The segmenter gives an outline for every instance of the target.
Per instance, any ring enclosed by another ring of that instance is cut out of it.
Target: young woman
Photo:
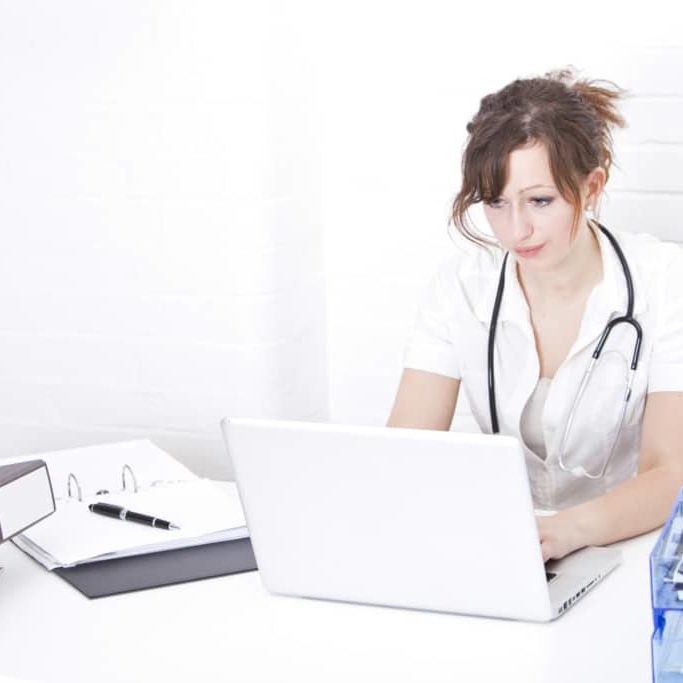
[[[462,185],[453,205],[453,224],[477,247],[459,250],[437,273],[427,291],[405,357],[405,367],[388,425],[445,430],[450,428],[461,384],[481,430],[517,436],[522,441],[535,507],[560,510],[537,519],[544,559],[559,558],[586,545],[604,545],[648,531],[663,523],[683,482],[683,249],[643,234],[623,233],[604,227],[595,219],[612,161],[611,127],[625,124],[615,106],[622,92],[611,83],[576,80],[571,72],[561,70],[536,79],[517,80],[482,99],[480,109],[467,127],[469,135],[462,162]],[[480,202],[496,240],[478,234],[468,219],[468,209]]]

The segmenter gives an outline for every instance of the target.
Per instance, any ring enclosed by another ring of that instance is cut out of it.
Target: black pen
[[[131,511],[116,505],[105,503],[93,503],[88,506],[89,510],[94,513],[123,520],[130,521],[158,528],[167,529],[179,529],[180,527],[168,521],[153,516]]]

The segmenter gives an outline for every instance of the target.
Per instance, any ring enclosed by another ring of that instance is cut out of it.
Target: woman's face
[[[545,145],[538,142],[513,151],[509,154],[507,182],[500,197],[484,203],[484,212],[493,232],[503,248],[513,253],[521,267],[527,269],[549,271],[559,266],[569,254],[573,243],[572,232],[574,217],[574,207],[561,196],[554,182]],[[585,221],[581,222],[577,230],[586,229]]]

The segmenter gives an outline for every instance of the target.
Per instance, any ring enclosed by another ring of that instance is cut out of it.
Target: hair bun
[[[611,81],[602,79],[580,79],[575,68],[570,66],[565,68],[551,71],[545,74],[545,77],[559,82],[566,86],[569,90],[575,93],[589,106],[593,109],[606,131],[615,126],[626,127],[626,122],[619,112],[617,106],[617,102],[626,95],[627,91],[621,88]]]

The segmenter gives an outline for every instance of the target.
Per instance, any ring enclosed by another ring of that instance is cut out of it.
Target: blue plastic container
[[[683,560],[683,489],[681,489],[670,515],[650,555],[651,598],[654,626],[651,644],[652,650],[652,670],[654,683],[683,683]]]

